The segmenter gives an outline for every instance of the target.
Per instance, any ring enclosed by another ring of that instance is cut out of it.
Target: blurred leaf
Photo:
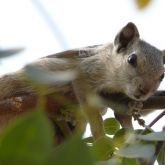
[[[89,136],[91,137],[84,138],[83,141],[86,143],[93,143],[93,137]]]
[[[141,138],[141,135],[146,135],[152,133],[153,131],[148,129],[140,130],[141,129],[133,131],[135,132],[134,137],[135,135],[136,140],[140,140],[141,144],[147,144],[156,145],[157,143],[157,141],[153,140],[148,141],[150,140],[144,140],[140,138],[141,139],[137,138],[140,136]]]
[[[160,165],[165,165],[165,144],[164,144],[157,158],[157,160],[159,164]]]
[[[152,1],[150,0],[136,0],[137,7],[140,9],[142,9],[146,7],[147,5],[148,7],[148,4]]]
[[[130,130],[126,128],[121,128],[123,129],[118,130],[114,136],[113,138],[113,142],[114,146],[119,148],[119,147],[123,146],[126,142],[127,140],[128,135],[129,137],[130,131]]]
[[[121,165],[121,160],[119,159],[110,159],[107,161],[107,165]]]
[[[0,50],[0,58],[5,58],[19,53],[23,51],[25,49],[23,48],[12,48],[14,49]]]
[[[136,132],[134,133],[138,135],[138,134],[142,135],[140,134],[145,135],[153,132],[153,130],[149,129],[151,130],[147,129],[143,130],[145,129],[137,129],[133,131]]]
[[[153,141],[165,141],[165,132],[152,132],[154,133],[150,133],[146,135],[137,135],[138,138],[142,140]]]
[[[40,83],[47,84],[52,84],[57,83],[55,84],[61,83],[65,83],[69,81],[71,81],[76,78],[77,73],[76,75],[76,71],[71,70],[61,71],[50,71],[43,69],[40,68],[36,66],[28,65],[25,68],[25,70],[27,74],[31,79]]]
[[[113,158],[111,159],[110,159],[106,161],[100,161],[96,162],[96,165],[124,165],[122,164],[121,163],[121,159]]]
[[[137,163],[136,159],[127,158],[123,158],[125,159],[122,159],[122,165],[137,165]]]
[[[117,155],[128,158],[141,158],[150,159],[154,154],[155,150],[155,146],[153,145],[137,144],[132,144],[134,145],[125,146],[121,148],[117,151],[116,152]]]
[[[49,165],[53,164],[51,165],[94,165],[94,161],[92,156],[91,155],[87,146],[83,142],[81,138],[77,137],[72,137],[71,139],[61,145],[56,148],[54,155],[52,158],[51,163],[50,161]]]
[[[120,125],[118,121],[114,118],[108,118],[104,120],[104,129],[106,134],[113,135],[116,131],[120,129]]]
[[[51,153],[52,155],[53,139],[52,130],[49,122],[47,118],[43,112],[39,111],[36,111],[28,113],[26,115],[22,116],[12,123],[10,125],[7,129],[6,128],[0,138],[0,164],[7,165],[11,165],[9,164],[16,165],[22,164],[25,165],[46,165],[46,161],[47,161]]]
[[[114,150],[112,142],[112,139],[110,137],[104,136],[106,137],[102,137],[98,139],[98,140],[94,142],[92,148],[92,152],[94,155],[97,161],[98,160],[106,160],[110,158]]]

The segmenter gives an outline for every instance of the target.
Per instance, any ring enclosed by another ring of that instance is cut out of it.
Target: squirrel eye
[[[137,55],[136,54],[132,54],[128,57],[127,62],[133,66],[134,67],[138,66],[137,65]]]
[[[164,77],[164,73],[163,73],[160,78],[160,81],[162,81]]]

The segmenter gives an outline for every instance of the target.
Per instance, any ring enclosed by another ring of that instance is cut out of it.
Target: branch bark
[[[128,108],[128,103],[132,101],[134,101],[122,94],[116,94],[110,95],[102,93],[100,94],[103,98],[103,104],[107,105],[107,107],[113,108],[115,112],[117,112],[125,114],[129,107]],[[165,109],[165,91],[157,91],[154,96],[151,97],[147,100],[143,102],[143,106],[142,109],[144,112],[144,113],[149,111],[161,109]]]
[[[22,95],[24,96],[16,97],[0,101],[0,118],[3,116],[11,114],[19,115],[20,113],[28,111],[36,106],[37,102],[37,96],[33,95]],[[121,94],[110,95],[106,94],[107,95],[101,94],[101,95],[103,99],[102,101],[104,105],[111,108],[116,112],[123,114],[125,114],[128,110],[128,103],[133,100]],[[143,102],[143,106],[142,109],[145,113],[146,112],[159,109],[165,109],[165,91],[158,91],[154,96],[150,97],[147,101]],[[51,112],[57,109],[58,108],[59,108],[57,104],[51,97],[47,96],[46,95],[48,109],[46,108],[49,113],[50,116],[55,114]]]

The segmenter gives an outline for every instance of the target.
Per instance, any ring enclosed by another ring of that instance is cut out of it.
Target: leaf
[[[149,129],[147,129],[143,130],[145,129],[137,129],[133,131],[136,132],[134,133],[138,135],[139,134],[142,135],[140,134],[145,135],[153,132],[153,130]]]
[[[53,164],[51,165],[94,165],[94,161],[92,156],[88,148],[82,140],[81,138],[77,137],[72,137],[71,139],[59,146],[55,149],[55,152],[53,157],[49,164],[49,165]]]
[[[118,121],[114,118],[108,118],[104,120],[104,129],[106,134],[113,135],[116,131],[120,129],[120,125]]]
[[[121,160],[116,158],[111,158],[113,159],[110,159],[106,161],[100,161],[96,162],[96,165],[121,165]],[[123,165],[123,164],[122,163],[122,165]],[[133,163],[133,165],[134,165],[134,164]]]
[[[146,135],[137,135],[137,139],[138,138],[142,140],[153,141],[165,141],[165,132],[152,132],[154,133],[150,133]]]
[[[136,159],[127,158],[123,158],[125,159],[122,159],[122,165],[137,165],[137,163]]]
[[[126,142],[127,141],[127,137],[131,134],[130,130],[126,128],[121,128],[123,129],[118,130],[114,136],[113,138],[113,142],[114,146],[119,148],[119,147],[123,146]]]
[[[25,49],[23,48],[12,48],[14,49],[0,50],[0,58],[5,58],[11,56],[15,54],[17,54],[23,51]]]
[[[57,83],[55,84],[61,83],[65,83],[69,81],[71,81],[76,78],[77,72],[73,70],[59,71],[49,71],[39,67],[28,64],[25,68],[25,70],[27,74],[31,79],[40,83],[47,84],[52,84]]]
[[[0,164],[7,165],[11,165],[9,164],[15,165],[22,164],[27,165],[31,164],[32,165],[46,165],[46,160],[47,162],[48,158],[52,152],[53,140],[52,130],[49,122],[47,118],[43,112],[39,111],[33,111],[22,116],[12,123],[11,123],[9,127],[5,129],[3,133],[0,137]]]
[[[91,137],[84,138],[83,141],[86,143],[93,143],[93,137],[89,136]]]
[[[114,150],[112,140],[110,137],[104,136],[106,137],[102,137],[98,139],[98,140],[94,142],[91,150],[94,155],[94,156],[96,159],[97,160],[106,160],[110,158]]]
[[[136,144],[132,144],[134,145],[125,146],[121,148],[117,151],[116,152],[117,155],[127,158],[142,158],[149,159],[154,155],[155,147],[154,145]]]
[[[147,5],[148,7],[148,4],[152,1],[150,0],[136,0],[136,4],[139,9],[142,9],[146,7]]]

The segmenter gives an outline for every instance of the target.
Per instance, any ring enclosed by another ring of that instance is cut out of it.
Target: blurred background
[[[5,50],[9,48],[24,48],[26,49],[17,55],[4,59],[0,59],[0,75],[17,70],[26,64],[35,60],[40,57],[68,49],[103,43],[112,42],[116,34],[127,22],[131,21],[135,23],[139,30],[141,37],[142,38],[152,44],[161,49],[165,49],[165,39],[164,35],[165,23],[163,18],[165,14],[164,8],[165,4],[165,0],[153,0],[143,9],[139,9],[135,0],[11,0],[0,0],[0,49]],[[146,121],[150,121],[156,115],[153,113]],[[159,122],[155,126],[156,129],[161,130],[162,126],[158,126]],[[163,82],[160,88],[163,89]]]

